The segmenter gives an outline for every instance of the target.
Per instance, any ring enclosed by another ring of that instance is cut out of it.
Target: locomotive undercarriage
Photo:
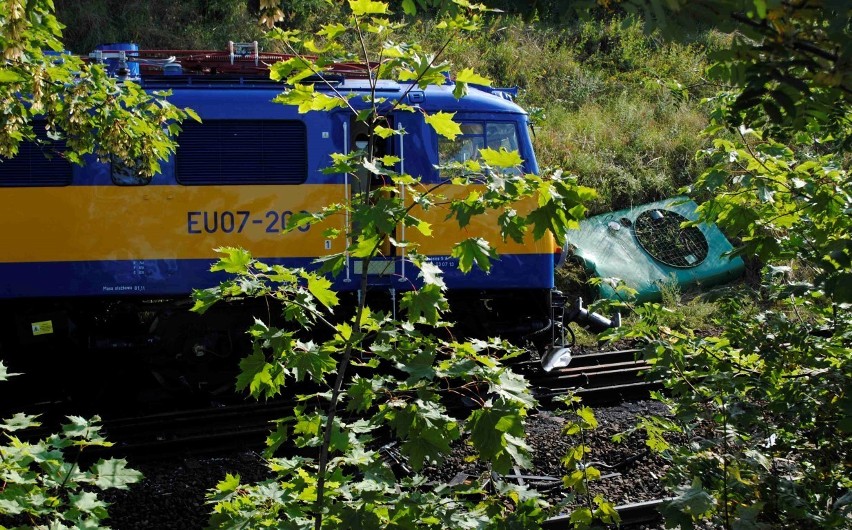
[[[481,291],[452,293],[448,297],[451,309],[450,319],[456,323],[455,329],[463,337],[501,337],[518,346],[531,348],[536,351],[541,351],[552,342],[553,320],[551,308],[551,290],[506,290],[504,291]]]
[[[189,312],[192,302],[186,298],[149,300],[126,298],[122,299],[46,299],[0,302],[0,355],[10,372],[23,374],[0,384],[4,413],[37,402],[73,402],[75,413],[95,412],[105,415],[122,412],[114,409],[132,403],[134,407],[153,410],[179,399],[182,407],[205,406],[237,399],[233,384],[239,361],[251,350],[246,330],[255,316],[265,320],[274,319],[274,312],[265,301],[237,301],[218,304],[202,315]],[[446,332],[448,339],[501,337],[528,350],[535,359],[552,344],[555,330],[550,290],[491,291],[459,290],[449,294],[451,313],[446,317],[456,325]],[[371,307],[390,311],[397,303],[397,293],[386,291],[370,292]],[[358,293],[343,293],[341,303],[354,306]]]
[[[10,372],[22,373],[0,386],[4,404],[30,404],[35,399],[42,401],[72,402],[83,410],[109,414],[111,407],[131,403],[143,407],[179,398],[187,406],[206,406],[220,395],[225,400],[233,395],[233,377],[239,360],[250,346],[244,332],[250,321],[246,312],[231,310],[227,307],[215,308],[202,317],[190,312],[191,302],[186,299],[142,300],[134,299],[88,299],[84,300],[43,300],[2,304],[0,311],[0,353]],[[50,323],[51,332],[34,334],[33,329]]]

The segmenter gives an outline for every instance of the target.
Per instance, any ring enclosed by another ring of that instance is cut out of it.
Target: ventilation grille
[[[24,142],[20,144],[18,155],[10,159],[0,159],[0,187],[26,187],[65,186],[70,184],[72,179],[72,171],[71,164],[64,158],[65,142],[48,139],[47,134],[42,125],[34,124],[37,139],[45,143]]]
[[[677,268],[690,268],[701,264],[707,256],[708,250],[708,243],[702,232],[696,227],[681,228],[681,223],[688,221],[684,216],[668,210],[647,210],[638,216],[633,225],[633,230],[638,242],[643,249],[656,260],[666,265]]]
[[[183,131],[178,138],[179,147],[176,154],[176,176],[178,183],[186,185],[286,184],[299,184],[305,182],[307,175],[307,136],[305,124],[301,121],[259,120],[212,120],[200,124],[193,122],[184,122]]]

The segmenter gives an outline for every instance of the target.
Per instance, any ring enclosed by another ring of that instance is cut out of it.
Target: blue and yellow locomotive
[[[171,103],[196,110],[203,123],[184,122],[177,151],[151,180],[138,178],[131,167],[89,159],[79,167],[61,158],[62,144],[53,146],[61,156],[45,157],[40,146],[24,145],[16,158],[0,162],[0,249],[0,323],[5,356],[69,341],[88,356],[106,355],[118,365],[133,356],[115,353],[150,351],[154,343],[169,344],[174,355],[226,355],[221,344],[234,342],[224,323],[200,324],[178,309],[194,288],[208,287],[219,279],[208,271],[219,246],[244,247],[261,260],[306,267],[317,257],[343,251],[343,239],[326,239],[318,226],[281,234],[290,215],[348,199],[352,192],[350,175],[323,173],[332,153],[351,151],[361,131],[347,111],[298,113],[296,108],[272,102],[282,87],[270,80],[264,64],[281,59],[274,54],[213,52],[141,52],[133,45],[119,45],[96,52],[116,75],[128,76],[148,90],[171,90]],[[446,213],[437,208],[422,215],[434,225],[435,237],[419,241],[419,250],[442,268],[459,325],[482,335],[500,335],[547,350],[553,340],[554,256],[558,251],[552,237],[524,244],[500,241],[496,223],[479,220],[466,227],[464,237],[477,235],[496,243],[500,258],[488,274],[478,270],[463,276],[450,256],[451,244],[459,239],[458,227],[440,228]],[[400,98],[429,112],[454,112],[464,134],[450,144],[441,141],[419,113],[400,113],[389,116],[393,126],[405,129],[406,135],[391,137],[381,149],[402,159],[400,170],[434,184],[441,179],[435,166],[483,147],[517,149],[527,172],[538,172],[526,114],[503,89],[472,88],[460,100],[452,96],[452,85],[413,88],[384,80],[376,87],[381,98]],[[371,271],[375,286],[390,293],[415,288],[418,270],[401,254],[384,256]],[[370,83],[344,68],[336,72],[336,89],[348,93],[367,92]],[[338,291],[356,291],[360,262],[350,261],[334,282]],[[170,56],[156,70],[144,65]],[[401,239],[416,240],[416,234],[402,234]]]

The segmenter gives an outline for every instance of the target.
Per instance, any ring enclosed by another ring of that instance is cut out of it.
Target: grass
[[[673,279],[661,285],[661,294],[659,303],[669,311],[661,312],[661,324],[675,330],[694,330],[699,333],[715,329],[714,317],[719,313],[718,299],[749,288],[742,285],[735,287],[723,286],[704,293],[699,286],[690,287],[685,290]],[[632,310],[634,306],[629,297],[617,302],[603,299],[592,302],[598,295],[589,282],[590,278],[582,265],[575,261],[569,261],[555,271],[557,288],[567,295],[570,299],[583,298],[585,305],[591,305],[594,310],[610,318],[615,311],[620,311],[626,325],[636,320]],[[595,347],[598,343],[597,335],[581,330],[576,326],[572,326],[575,332],[578,345],[590,348]]]
[[[704,93],[705,48],[713,48],[720,37],[711,33],[699,34],[693,45],[669,44],[643,32],[641,24],[632,20],[586,21],[558,25],[527,21],[518,16],[503,15],[491,18],[486,30],[464,38],[452,38],[446,46],[446,58],[458,68],[469,67],[493,80],[495,85],[520,87],[519,104],[543,117],[535,123],[535,145],[541,166],[560,167],[577,175],[581,183],[596,189],[600,198],[590,207],[593,214],[650,202],[676,194],[679,188],[693,181],[704,167],[693,155],[706,144],[700,133],[707,123],[706,111],[699,102]],[[56,1],[58,14],[67,26],[65,34],[69,49],[86,53],[99,43],[134,41],[144,48],[223,49],[228,41],[264,41],[264,34],[248,1],[214,0],[191,0],[176,3],[157,0],[127,5],[116,0]],[[321,0],[294,0],[286,10],[283,25],[311,32],[340,9]],[[447,43],[436,33],[434,21],[426,17],[407,26],[399,40],[421,43],[425,49],[438,50]],[[266,49],[276,48],[273,43],[265,41]]]
[[[700,133],[707,124],[706,110],[699,102],[705,88],[702,79],[705,63],[703,45],[663,44],[643,33],[640,24],[628,21],[586,22],[559,28],[541,24],[530,24],[516,17],[501,17],[493,20],[488,30],[470,38],[453,40],[446,50],[451,62],[484,73],[500,86],[517,86],[521,89],[518,103],[542,116],[535,126],[535,143],[540,165],[561,167],[578,175],[582,183],[598,190],[600,198],[592,207],[593,212],[603,212],[649,202],[674,195],[679,188],[692,182],[704,167],[693,155],[706,144]],[[412,40],[427,41],[436,49],[440,44],[427,23],[412,28]]]
[[[697,33],[691,45],[668,43],[644,32],[641,23],[628,19],[569,21],[558,24],[505,15],[491,18],[485,31],[447,42],[439,37],[434,20],[424,18],[409,25],[398,40],[419,43],[427,50],[436,50],[446,45],[445,56],[457,68],[469,67],[493,80],[494,85],[520,87],[518,102],[537,116],[534,141],[540,166],[560,167],[577,175],[581,183],[596,189],[600,198],[589,206],[593,214],[643,204],[677,194],[680,188],[692,182],[705,166],[694,156],[706,143],[701,133],[707,123],[707,111],[699,101],[716,87],[708,87],[703,79],[707,52],[723,44],[726,37],[711,32]],[[248,0],[188,0],[182,3],[157,0],[127,5],[117,0],[56,1],[59,16],[68,26],[65,32],[69,49],[86,53],[98,43],[135,41],[145,48],[224,48],[228,40],[243,41],[260,40],[268,50],[276,47],[266,40]],[[337,14],[341,6],[320,0],[293,0],[285,12],[284,27],[313,31]]]

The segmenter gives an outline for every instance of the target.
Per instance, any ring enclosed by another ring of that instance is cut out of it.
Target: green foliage
[[[9,158],[16,155],[22,141],[38,142],[49,156],[62,156],[75,163],[81,163],[84,155],[93,153],[103,160],[118,159],[137,169],[142,176],[149,177],[160,170],[160,162],[175,151],[174,137],[180,132],[179,122],[193,114],[167,103],[167,92],[151,96],[133,83],[120,83],[108,76],[102,65],[84,63],[81,59],[63,52],[61,26],[53,14],[52,2],[45,0],[31,2],[8,0],[0,3],[0,46],[4,51],[4,63],[0,72],[0,157]],[[65,141],[68,149],[58,152],[53,142],[60,139]],[[49,140],[39,140],[46,134]]]
[[[203,293],[199,308],[206,307],[208,298],[216,300],[232,296],[264,296],[280,301],[285,319],[299,322],[303,328],[300,332],[258,321],[248,330],[253,342],[253,353],[242,361],[238,387],[256,397],[271,397],[309,376],[317,386],[321,405],[339,390],[339,406],[360,414],[344,421],[312,399],[295,408],[291,416],[281,419],[268,441],[268,459],[277,480],[251,485],[239,484],[236,477],[225,478],[211,498],[216,504],[213,524],[225,527],[255,524],[286,513],[289,518],[313,525],[319,498],[325,506],[322,524],[337,527],[358,520],[381,528],[400,518],[432,528],[452,528],[498,517],[512,517],[497,499],[472,503],[465,498],[479,486],[467,486],[429,495],[422,494],[422,477],[399,479],[387,468],[373,441],[389,428],[400,442],[400,450],[414,469],[441,461],[450,450],[450,443],[466,434],[481,457],[500,472],[508,472],[512,465],[528,465],[528,449],[523,442],[525,409],[534,405],[525,381],[500,363],[499,356],[515,353],[511,346],[500,341],[457,343],[440,340],[413,327],[424,318],[414,310],[405,321],[363,306],[352,318],[336,324],[310,291],[310,282],[325,279],[300,269],[287,275],[253,259],[237,249],[220,249],[223,258],[213,268],[238,268],[233,279]],[[327,376],[347,369],[341,359],[349,350],[366,357],[370,371],[332,384]],[[316,458],[275,459],[274,452],[283,444],[329,451],[325,466]],[[458,420],[449,413],[441,397],[447,393],[466,395],[482,404]],[[323,327],[334,335],[321,342],[300,340],[298,336],[321,336]],[[509,497],[505,501],[519,510],[533,500]],[[408,377],[384,377],[391,366]],[[494,398],[481,398],[481,389],[487,389]]]
[[[768,264],[765,283],[756,302],[743,297],[727,300],[714,323],[719,332],[710,337],[696,336],[688,326],[672,329],[661,305],[648,305],[637,310],[643,320],[631,329],[616,333],[649,341],[645,358],[656,366],[651,376],[666,382],[676,422],[666,428],[680,432],[688,443],[671,446],[674,465],[669,484],[680,496],[665,511],[670,524],[691,529],[694,520],[708,519],[721,528],[763,528],[796,526],[802,528],[842,528],[848,526],[848,504],[852,483],[839,462],[848,451],[848,432],[852,410],[848,394],[852,375],[848,283],[850,272],[850,179],[839,153],[823,153],[820,146],[833,143],[832,130],[841,138],[849,135],[829,120],[822,126],[798,131],[794,122],[783,134],[786,144],[772,138],[767,129],[734,128],[735,136],[714,139],[713,147],[703,153],[711,163],[691,191],[707,199],[700,207],[703,219],[718,223],[742,243],[736,253],[757,256]],[[717,97],[713,124],[707,134],[717,133],[730,123],[729,107],[739,101],[733,94]],[[645,424],[651,446],[667,449],[659,440],[659,429],[667,424]],[[792,271],[790,264],[806,268],[795,283],[785,280],[782,271]]]
[[[724,302],[714,322],[714,336],[697,335],[689,326],[670,327],[671,317],[663,306],[651,303],[636,310],[642,321],[613,335],[647,341],[645,357],[655,367],[650,376],[665,382],[674,420],[645,419],[639,427],[649,433],[649,446],[668,452],[673,462],[668,484],[678,497],[665,509],[668,525],[690,528],[702,518],[719,528],[848,528],[852,482],[842,462],[849,451],[852,363],[850,302],[852,191],[845,148],[852,133],[848,77],[849,9],[839,3],[719,2],[707,3],[655,2],[607,2],[608,8],[650,8],[646,21],[669,37],[678,35],[676,27],[685,17],[739,32],[714,55],[709,74],[730,85],[707,101],[714,106],[706,133],[713,143],[701,153],[708,167],[689,191],[702,200],[701,219],[719,224],[740,243],[735,253],[758,257],[765,265],[766,280],[753,301],[743,293]],[[661,436],[664,431],[676,431],[683,443],[672,443]]]
[[[415,229],[423,237],[434,236],[431,225],[417,216],[440,201],[449,213],[445,221],[463,227],[479,216],[499,223],[503,240],[561,236],[581,219],[594,192],[558,170],[525,175],[518,169],[522,162],[518,153],[483,149],[479,160],[440,168],[445,181],[424,187],[418,176],[396,172],[396,157],[376,157],[369,143],[404,132],[390,129],[387,116],[394,112],[416,112],[437,134],[451,139],[461,131],[452,113],[428,112],[376,95],[375,80],[388,77],[418,87],[444,82],[449,64],[418,46],[397,41],[394,33],[405,25],[391,18],[387,2],[350,0],[347,22],[323,25],[313,36],[280,29],[272,34],[294,58],[271,67],[271,78],[288,83],[276,101],[310,112],[344,108],[370,133],[368,148],[348,154],[334,154],[330,171],[376,175],[349,202],[291,218],[288,229],[320,222],[329,216],[346,212],[352,223],[345,230],[325,232],[329,238],[347,238],[347,253],[322,258],[320,270],[287,269],[258,262],[242,249],[224,248],[212,270],[229,272],[233,277],[216,287],[195,292],[196,311],[204,311],[217,301],[233,297],[266,297],[281,313],[255,323],[249,330],[253,352],[242,361],[237,387],[260,399],[290,392],[293,384],[310,379],[313,393],[277,424],[269,439],[267,456],[276,479],[246,486],[230,475],[211,496],[216,510],[211,523],[223,527],[262,526],[284,518],[298,528],[503,528],[533,528],[545,517],[544,504],[537,496],[499,481],[489,493],[481,483],[425,489],[422,475],[398,476],[385,464],[378,441],[391,437],[414,472],[441,462],[456,441],[466,440],[482,461],[499,474],[531,463],[524,439],[524,418],[534,404],[526,380],[502,363],[521,354],[516,347],[499,340],[451,341],[433,334],[451,324],[443,320],[448,307],[442,271],[419,254],[416,242],[399,239],[394,229],[401,224]],[[405,257],[420,268],[421,287],[402,294],[399,315],[370,308],[369,263],[385,253],[384,246],[405,250]],[[301,80],[323,78],[324,67],[339,61],[357,62],[370,72],[371,94],[362,98],[337,92],[331,81],[323,92]],[[459,242],[451,251],[463,273],[476,267],[487,272],[498,255],[494,243],[478,237]],[[445,32],[444,45],[480,28],[482,8],[462,1],[434,27]],[[346,258],[360,261],[358,306],[342,309],[324,273],[339,273]],[[466,94],[468,84],[489,82],[469,68],[455,76],[455,96]],[[298,458],[275,458],[275,451],[285,446],[299,449]],[[445,398],[473,402],[471,409],[449,408]]]
[[[568,473],[563,479],[563,484],[579,502],[579,506],[572,510],[568,521],[577,529],[597,528],[601,525],[616,525],[620,523],[620,517],[613,504],[600,495],[592,495],[592,483],[602,478],[600,471],[586,459],[591,449],[586,442],[587,433],[594,430],[599,426],[592,408],[581,406],[581,399],[574,395],[569,395],[561,399],[570,409],[570,414],[563,428],[564,434],[574,439],[579,439],[579,444],[570,447],[561,461]]]
[[[810,528],[842,528],[848,524],[845,505],[852,483],[844,467],[837,464],[850,449],[848,432],[852,406],[848,394],[852,377],[849,342],[852,322],[848,314],[836,315],[817,290],[799,297],[775,299],[776,308],[755,312],[735,298],[725,302],[717,323],[722,330],[718,336],[702,337],[689,336],[652,326],[631,332],[654,338],[646,349],[646,359],[654,365],[653,377],[667,382],[675,423],[659,419],[646,421],[642,427],[650,434],[649,447],[671,452],[674,464],[669,480],[673,489],[692,483],[667,510],[671,521],[689,528],[693,519],[708,518],[721,528],[733,528],[748,516],[758,525]],[[659,441],[662,430],[680,432],[689,443],[670,447]],[[801,314],[809,314],[810,322],[802,321]]]
[[[108,517],[107,503],[100,499],[95,490],[124,489],[141,479],[141,473],[127,467],[124,459],[99,460],[88,469],[81,468],[78,461],[87,448],[112,446],[100,433],[99,418],[86,419],[78,417],[67,417],[69,423],[62,426],[62,432],[34,442],[26,431],[40,426],[37,417],[20,413],[0,423],[5,443],[0,446],[0,478],[4,486],[0,489],[0,515],[7,521],[17,521],[15,528],[41,528],[62,529],[79,528],[96,529],[107,528],[100,523]],[[7,375],[5,366],[0,361],[0,380],[5,380]]]
[[[799,133],[796,142],[786,146],[757,131],[740,129],[740,137],[736,141],[719,139],[704,153],[713,164],[695,184],[692,191],[709,198],[699,209],[704,218],[717,223],[743,242],[737,253],[756,256],[765,261],[797,260],[814,268],[813,282],[839,303],[852,303],[852,293],[849,289],[852,265],[852,218],[848,215],[852,208],[852,177],[838,154],[814,152],[813,146],[824,142],[823,133]]]
[[[459,124],[453,121],[454,113],[447,113],[439,111],[433,115],[425,117],[426,122],[434,128],[438,134],[451,140],[461,133],[461,130]]]
[[[464,272],[469,272],[475,263],[482,270],[486,272],[490,271],[490,262],[496,255],[488,242],[481,238],[470,238],[456,244],[452,251],[452,256],[459,259],[459,268]]]
[[[499,401],[495,403],[488,403],[486,407],[473,412],[469,418],[470,436],[470,443],[476,450],[479,456],[493,463],[493,469],[497,472],[503,474],[508,473],[513,465],[519,465],[529,468],[531,464],[528,458],[529,447],[524,443],[523,411]]]

